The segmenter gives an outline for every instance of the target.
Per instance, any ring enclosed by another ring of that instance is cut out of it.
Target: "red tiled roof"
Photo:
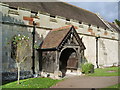
[[[58,47],[63,40],[70,30],[71,30],[72,26],[65,26],[65,27],[54,29],[50,31],[44,40],[41,48],[44,49],[45,49],[48,48],[46,49],[50,48],[54,48]]]

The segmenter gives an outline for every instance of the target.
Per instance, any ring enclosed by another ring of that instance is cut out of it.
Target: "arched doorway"
[[[78,66],[78,56],[76,51],[72,48],[68,48],[64,49],[61,53],[60,57],[59,61],[60,59],[59,63],[60,61],[59,67],[59,69],[62,73],[63,78],[66,74],[66,71],[69,70],[73,71],[71,70],[77,70]]]

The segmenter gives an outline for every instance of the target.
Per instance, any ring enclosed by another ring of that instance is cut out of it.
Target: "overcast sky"
[[[85,9],[86,9],[95,13],[99,13],[100,15],[101,16],[106,20],[110,22],[112,22],[116,19],[118,19],[118,2],[67,2],[69,3],[82,8]]]

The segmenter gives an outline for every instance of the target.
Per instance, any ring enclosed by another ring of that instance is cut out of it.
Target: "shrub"
[[[90,63],[86,63],[82,65],[82,73],[88,74],[89,73],[94,73],[94,65]]]

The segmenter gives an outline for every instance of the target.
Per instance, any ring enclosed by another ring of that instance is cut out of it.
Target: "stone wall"
[[[27,31],[27,28],[26,27],[16,26],[17,25],[2,24],[2,31],[3,29],[2,34],[2,38],[3,36],[2,41],[2,52],[3,50],[2,55],[2,69],[3,75],[4,77],[6,76],[7,78],[5,78],[2,79],[7,80],[8,78],[8,77],[12,79],[15,79],[16,78],[17,68],[15,60],[12,59],[11,54],[12,48],[11,50],[11,45],[12,39],[15,35],[20,34],[22,34],[30,37],[31,39],[31,33]],[[21,63],[21,70],[22,72],[27,71],[31,71],[32,62],[30,61],[32,61],[31,56],[27,57],[27,60],[24,61],[26,62]],[[9,76],[7,77],[7,74]],[[33,51],[29,52],[30,53]]]
[[[43,72],[54,73],[54,72],[56,69],[56,64],[55,66],[56,62],[55,64],[56,56],[56,55],[55,51],[43,51],[42,54],[42,70]]]
[[[99,40],[99,65],[111,65],[111,66],[115,64],[116,65],[118,65],[118,41],[114,40],[102,39],[101,37]]]
[[[28,27],[25,27],[17,25],[6,24],[2,24],[2,43],[3,41],[2,46],[2,70],[4,77],[8,75],[8,77],[11,77],[11,79],[16,78],[17,68],[15,61],[15,59],[14,61],[11,57],[11,41],[12,43],[11,39],[15,36],[13,35],[22,34],[30,37],[31,40],[30,41],[32,42],[32,32],[33,28],[31,27],[32,28]],[[31,44],[31,52],[27,52],[30,53],[31,53],[31,56],[27,57],[27,61],[26,59],[22,64],[21,62],[21,71],[25,73],[27,72],[31,73],[32,76],[32,58],[31,58],[32,56],[32,43]],[[35,41],[37,45],[40,45],[42,38],[44,38],[46,34],[46,32],[49,32],[42,29],[36,29],[36,41]],[[39,73],[39,54],[37,50],[36,52],[35,65],[35,69],[36,73]],[[9,78],[3,78],[5,80]],[[41,33],[41,34],[38,33],[42,32]],[[29,77],[29,74],[28,75]]]
[[[85,54],[85,59],[90,63],[94,64],[96,67],[96,41],[95,37],[87,36],[83,36],[83,42],[86,48],[84,52],[85,52],[84,56]]]
[[[26,26],[27,23],[28,25],[28,21],[24,21],[19,18],[22,18],[22,14],[23,15],[26,13],[27,16],[31,16],[29,15],[29,11],[27,11],[23,12],[25,13],[21,12],[25,10],[20,10],[20,15],[18,16],[19,15],[10,14],[8,15],[9,8],[7,7],[2,6],[1,8],[2,8],[0,15],[2,15],[2,20],[0,20],[0,25],[2,26],[1,33],[0,33],[2,37],[0,39],[2,43],[0,44],[0,48],[3,50],[0,50],[0,54],[2,58],[2,59],[0,59],[1,60],[2,60],[2,66],[1,64],[2,69],[1,71],[3,75],[3,80],[12,80],[17,78],[17,67],[15,62],[16,61],[11,58],[11,45],[12,39],[15,35],[20,34],[30,37],[30,41],[32,42],[32,36],[33,27],[29,26]],[[32,56],[32,43],[31,44],[31,52],[27,52],[30,53],[31,53],[31,56],[27,57],[27,61],[26,59],[25,62],[21,63],[21,76],[22,74],[21,78],[26,78],[32,76],[32,58],[31,58]],[[36,41],[37,46],[41,42],[42,38],[46,38],[45,37],[49,31],[47,31],[44,29],[36,28],[36,39],[37,43]],[[37,51],[36,50],[35,66],[36,64],[35,69],[36,73],[39,73],[39,59],[38,55],[39,55]]]

